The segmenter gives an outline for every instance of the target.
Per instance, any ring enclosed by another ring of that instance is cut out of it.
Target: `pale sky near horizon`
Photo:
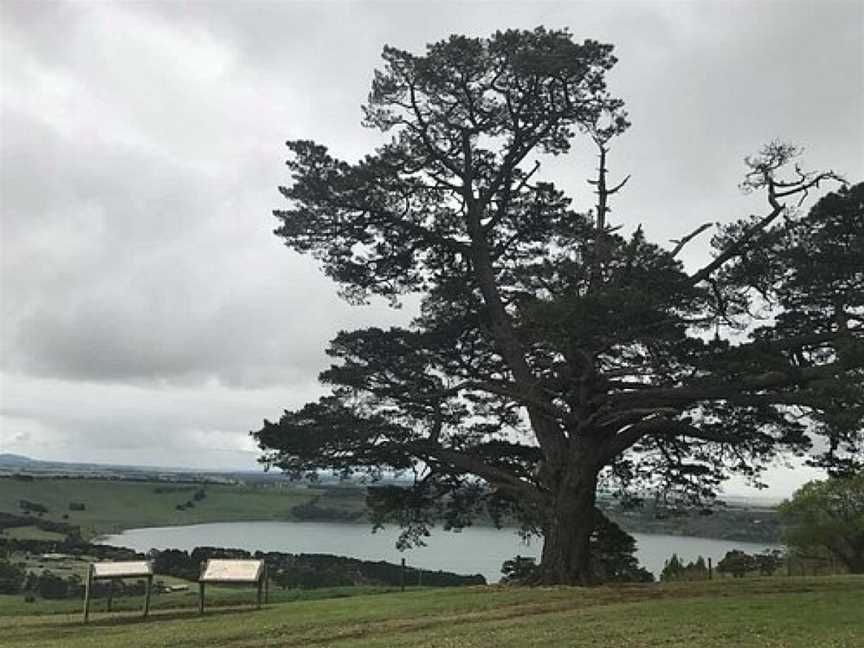
[[[576,37],[615,43],[619,63],[609,74],[610,89],[626,100],[633,126],[614,146],[610,162],[614,176],[633,174],[612,215],[628,231],[641,222],[650,238],[665,242],[706,221],[729,221],[762,207],[738,191],[744,157],[776,137],[803,145],[805,166],[835,169],[854,182],[864,178],[864,2],[555,2],[59,3],[4,0],[0,10],[0,450],[44,459],[221,468],[253,468],[257,454],[247,432],[323,393],[315,375],[328,365],[324,346],[339,329],[407,322],[411,308],[393,312],[380,302],[360,309],[346,305],[312,260],[290,253],[273,234],[272,210],[283,206],[275,187],[286,182],[284,140],[313,138],[349,160],[368,152],[381,138],[360,126],[360,111],[384,43],[421,53],[425,44],[458,33],[481,36],[505,28],[568,27]],[[592,150],[583,144],[571,156],[544,161],[543,172],[568,190],[578,206],[588,207]],[[818,472],[800,468],[771,470],[769,495],[781,497]],[[707,252],[703,242],[692,247],[687,262],[696,265]],[[747,493],[739,483],[728,490]]]

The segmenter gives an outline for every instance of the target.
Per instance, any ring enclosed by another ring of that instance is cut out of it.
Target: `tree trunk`
[[[557,494],[554,505],[550,507],[549,516],[544,526],[544,541],[538,578],[541,584],[589,585],[594,580],[591,562],[590,541],[595,525],[595,512],[597,478],[596,473],[588,471],[577,478],[565,478]]]

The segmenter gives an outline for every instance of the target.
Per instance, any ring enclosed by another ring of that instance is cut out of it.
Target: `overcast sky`
[[[273,234],[272,210],[283,206],[275,187],[286,182],[284,140],[312,138],[350,159],[370,151],[380,137],[360,126],[360,111],[384,43],[421,53],[426,43],[457,33],[482,36],[504,28],[569,27],[577,39],[590,38],[613,43],[620,61],[609,77],[611,88],[626,100],[634,126],[614,147],[610,160],[613,176],[633,173],[625,194],[614,205],[613,219],[631,229],[640,222],[655,241],[675,238],[702,222],[731,220],[761,207],[738,191],[743,157],[775,137],[805,146],[805,165],[836,170],[855,182],[864,179],[864,13],[862,2],[344,3],[59,3],[3,1],[0,37],[2,276],[0,287],[0,450],[46,459],[205,467],[254,467],[256,453],[247,431],[322,393],[315,376],[328,363],[322,349],[339,329],[407,321],[410,308],[396,313],[380,303],[357,309],[341,302],[314,262],[288,251]],[[570,157],[545,161],[544,171],[587,207],[592,199],[583,180],[593,164],[591,149],[583,145]],[[770,494],[783,496],[813,472],[773,470]],[[687,261],[697,264],[705,249],[696,245]]]

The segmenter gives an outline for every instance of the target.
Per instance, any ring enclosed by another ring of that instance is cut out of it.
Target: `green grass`
[[[176,510],[176,506],[189,500],[198,486],[152,481],[145,482],[91,479],[60,479],[42,478],[26,481],[0,478],[0,511],[22,514],[17,503],[22,499],[45,505],[49,511],[42,519],[78,525],[86,538],[131,528],[193,524],[206,522],[291,519],[290,509],[322,493],[318,490],[299,487],[253,487],[241,485],[211,484],[204,486],[208,497],[196,503],[194,508],[182,511]],[[6,536],[43,538],[46,531],[25,527],[18,531],[7,530]],[[69,502],[82,502],[87,506],[85,511],[69,511]],[[158,493],[155,489],[187,486],[190,490]],[[338,502],[327,501],[327,506],[338,506]]]
[[[4,533],[4,537],[15,539],[28,539],[37,540],[60,541],[65,540],[65,535],[57,532],[49,531],[33,526],[7,528]]]
[[[52,615],[61,615],[71,617],[80,617],[84,601],[76,599],[50,600],[38,598],[32,603],[26,602],[23,594],[15,595],[0,595],[0,628],[12,617],[44,617]],[[399,590],[395,586],[348,586],[302,590],[296,589],[284,590],[272,587],[272,583],[268,599],[271,605],[313,600],[332,599],[391,593]],[[158,612],[184,610],[188,612],[198,609],[198,583],[165,576],[157,576],[154,580],[173,585],[185,585],[189,588],[184,591],[158,594],[154,593],[151,599],[151,610]],[[208,608],[247,606],[255,602],[256,594],[253,586],[239,586],[235,587],[209,585],[206,590],[206,599]],[[106,599],[95,597],[91,603],[91,612],[96,619],[121,613],[140,611],[143,605],[143,596],[114,596],[111,615],[106,613]]]
[[[420,646],[432,648],[629,646],[772,647],[778,648],[845,647],[864,646],[864,577],[847,577],[751,579],[591,588],[512,588],[494,587],[429,590],[270,605],[261,611],[237,607],[212,610],[200,618],[192,607],[184,610],[157,610],[151,619],[143,620],[130,613],[99,614],[88,627],[80,624],[80,615],[22,616],[0,618],[0,644],[20,648],[54,646],[77,648],[104,646],[195,646],[249,648],[269,646],[325,646],[337,648]]]

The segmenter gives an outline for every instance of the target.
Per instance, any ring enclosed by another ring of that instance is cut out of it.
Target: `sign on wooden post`
[[[199,612],[203,615],[205,607],[205,583],[238,584],[245,583],[257,585],[257,607],[261,608],[262,592],[267,603],[269,598],[269,590],[266,563],[262,560],[209,559],[201,565],[201,572],[199,578]]]
[[[142,578],[146,579],[145,599],[143,613],[145,618],[149,615],[150,601],[152,589],[153,573],[152,564],[148,561],[119,561],[115,562],[101,562],[89,564],[85,584],[85,595],[83,620],[86,624],[89,620],[90,601],[94,582],[100,580],[108,580],[110,584],[107,605],[108,612],[112,610],[113,584],[115,580],[127,578]]]

